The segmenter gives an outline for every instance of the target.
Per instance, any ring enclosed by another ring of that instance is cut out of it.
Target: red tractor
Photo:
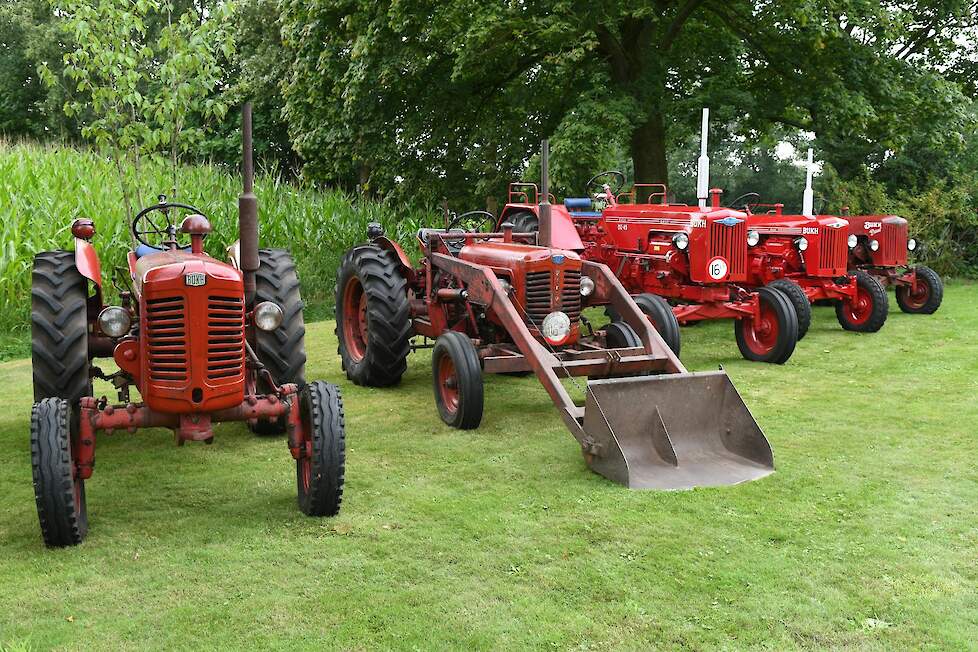
[[[120,306],[105,305],[100,261],[91,242],[96,232],[92,220],[80,219],[71,224],[75,250],[37,253],[32,276],[32,349],[34,400],[31,423],[33,480],[42,537],[48,546],[77,545],[89,530],[85,486],[94,471],[97,434],[130,433],[145,427],[172,428],[178,443],[214,440],[213,423],[244,420],[257,434],[287,434],[289,450],[296,461],[299,508],[311,517],[337,514],[344,484],[345,439],[343,406],[338,388],[322,381],[304,383],[304,323],[296,269],[287,251],[258,248],[257,198],[253,195],[250,105],[243,110],[245,189],[239,204],[240,242],[230,249],[228,263],[206,255],[202,243],[212,228],[200,209],[161,200],[140,212],[131,225],[136,246],[128,253],[128,288],[120,290]],[[110,382],[119,395],[116,404],[92,391],[94,378]],[[112,359],[119,369],[109,374],[93,363],[99,358]],[[186,214],[178,229],[174,216]],[[137,389],[140,401],[130,396]]]
[[[943,283],[941,277],[931,268],[921,265],[908,267],[908,256],[919,249],[921,243],[909,236],[907,219],[892,215],[871,215],[849,216],[846,208],[843,212],[849,223],[849,269],[872,275],[885,287],[894,286],[898,305],[903,312],[913,314],[933,314],[940,307],[943,297]]]
[[[816,215],[813,208],[812,177],[812,153],[810,149],[802,215],[783,214],[783,204],[765,204],[753,203],[759,196],[755,193],[747,193],[733,202],[733,206],[742,205],[748,214],[749,281],[752,285],[774,287],[785,293],[794,304],[798,318],[800,339],[808,332],[812,317],[811,304],[817,301],[834,303],[838,321],[844,329],[859,332],[877,332],[886,321],[889,307],[885,289],[875,277],[862,270],[848,271],[849,241],[849,222],[836,216]]]
[[[493,215],[479,211],[450,218],[442,229],[421,229],[417,234],[423,257],[416,267],[376,223],[368,228],[369,242],[348,251],[339,269],[336,290],[338,351],[348,378],[359,385],[382,387],[397,384],[405,371],[409,352],[430,347],[435,400],[441,420],[453,427],[472,430],[482,422],[484,407],[484,374],[533,372],[545,387],[592,470],[631,488],[670,488],[729,484],[761,477],[774,470],[770,446],[724,372],[688,373],[606,265],[582,259],[574,250],[544,238],[538,247],[536,233],[519,232],[510,221],[494,232],[480,227],[496,223]],[[610,306],[618,317],[603,327],[594,326],[584,312],[593,306]],[[578,406],[561,380],[568,379],[585,398]],[[546,201],[537,208],[548,225],[550,206]],[[547,146],[542,155],[544,189],[547,185]],[[582,376],[590,377],[585,386],[576,381]]]

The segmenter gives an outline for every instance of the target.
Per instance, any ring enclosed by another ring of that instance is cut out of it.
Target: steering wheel
[[[605,184],[609,185],[612,194],[617,196],[625,184],[626,180],[625,175],[619,171],[605,171],[596,175],[589,180],[586,186],[587,197],[592,197],[600,192],[603,192]],[[592,191],[592,187],[597,189]]]
[[[755,192],[747,192],[733,200],[729,205],[730,207],[735,209],[739,206],[744,208],[751,212],[753,208],[759,203],[760,197],[759,193]],[[754,201],[750,202],[744,201],[752,197]]]
[[[475,210],[461,214],[455,215],[449,223],[448,228],[449,231],[461,228],[464,232],[479,233],[488,232],[495,224],[496,218],[492,213],[482,210]]]
[[[158,248],[158,244],[153,244],[147,241],[145,236],[157,236],[163,243],[174,242],[178,247],[182,246],[177,240],[178,229],[170,217],[170,211],[175,210],[192,214],[204,215],[201,210],[193,206],[184,204],[166,202],[164,197],[161,202],[144,209],[134,218],[132,225],[132,233],[141,244],[154,248]]]

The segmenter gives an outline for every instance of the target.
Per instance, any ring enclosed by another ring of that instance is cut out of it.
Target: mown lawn
[[[400,388],[369,391],[344,383],[348,432],[347,492],[342,514],[331,520],[308,520],[295,509],[293,467],[282,440],[254,438],[240,425],[221,426],[215,445],[176,448],[166,430],[101,438],[96,474],[88,486],[91,535],[78,549],[47,550],[40,544],[27,447],[31,366],[26,359],[0,365],[7,406],[0,414],[0,641],[13,648],[119,649],[134,648],[546,649],[761,648],[964,649],[978,642],[978,403],[978,285],[957,284],[948,289],[944,307],[933,317],[906,316],[893,305],[888,325],[876,336],[843,333],[829,308],[817,308],[812,331],[784,368],[741,362],[727,322],[684,329],[684,361],[697,370],[724,364],[774,446],[778,472],[764,480],[735,487],[670,493],[631,492],[590,473],[544,392],[533,378],[492,377],[487,384],[487,411],[481,430],[460,433],[442,425],[434,410],[426,355],[417,354]],[[309,327],[309,377],[341,381],[331,323]]]

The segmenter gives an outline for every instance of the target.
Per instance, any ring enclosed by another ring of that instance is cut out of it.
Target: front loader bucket
[[[592,470],[631,489],[684,489],[700,486],[730,485],[764,477],[774,471],[772,448],[725,372],[719,371],[595,380],[588,382],[583,423],[584,435],[594,443],[586,457]]]

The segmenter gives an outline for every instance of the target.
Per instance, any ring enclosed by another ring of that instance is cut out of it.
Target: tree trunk
[[[661,112],[654,109],[648,116],[646,121],[636,127],[632,134],[631,147],[636,183],[657,183],[668,184],[668,171],[666,151],[666,138],[664,118]]]

